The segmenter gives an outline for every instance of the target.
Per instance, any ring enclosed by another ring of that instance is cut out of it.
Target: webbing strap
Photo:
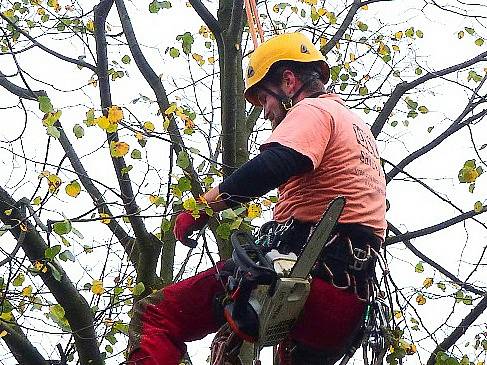
[[[245,0],[245,5],[247,18],[249,29],[254,45],[254,49],[258,47],[257,31],[261,42],[264,42],[264,35],[258,14],[256,3],[256,0]]]

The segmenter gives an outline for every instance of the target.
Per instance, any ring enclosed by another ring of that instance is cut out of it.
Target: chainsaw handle
[[[276,274],[271,263],[265,258],[260,249],[255,243],[252,238],[249,234],[245,232],[241,232],[237,231],[231,235],[231,242],[234,250],[233,251],[232,257],[237,265],[239,267],[245,271],[255,271],[258,273],[266,274],[276,276]],[[246,250],[241,244],[241,240],[244,240],[245,245],[247,245],[257,256],[260,265],[256,264],[249,256]]]

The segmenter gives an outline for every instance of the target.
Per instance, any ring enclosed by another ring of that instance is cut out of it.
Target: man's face
[[[280,101],[273,95],[269,93],[265,90],[259,87],[257,94],[258,101],[262,105],[264,113],[264,118],[270,120],[273,131],[285,117],[286,113]],[[264,86],[277,94],[282,94],[282,90],[275,86],[268,84]]]

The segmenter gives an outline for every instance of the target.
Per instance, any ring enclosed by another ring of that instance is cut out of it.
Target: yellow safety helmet
[[[272,65],[279,61],[285,61],[283,60],[302,62],[311,62],[320,61],[322,78],[325,83],[329,80],[330,71],[324,57],[321,53],[305,35],[297,33],[288,33],[275,36],[266,41],[258,46],[250,56],[249,63],[246,74],[246,87],[244,93],[246,100],[254,105],[261,106],[255,95],[254,87],[265,77]]]

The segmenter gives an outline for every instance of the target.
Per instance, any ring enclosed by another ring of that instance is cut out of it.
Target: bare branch
[[[35,100],[40,96],[47,96],[46,92],[43,90],[35,91],[32,93],[28,89],[20,87],[13,83],[8,80],[7,76],[0,72],[0,86],[4,87],[8,91],[22,99]]]
[[[390,245],[396,243],[431,234],[449,227],[458,223],[462,222],[475,216],[483,213],[487,211],[487,207],[476,213],[474,210],[466,212],[455,217],[435,225],[418,230],[401,234],[393,237],[387,238],[385,242],[386,245]]]
[[[7,17],[2,13],[0,11],[0,17],[8,23],[38,47],[44,51],[62,60],[82,67],[86,67],[96,73],[97,69],[96,66],[93,65],[81,60],[68,57],[55,51],[50,49],[39,42],[23,30],[20,28]]]
[[[374,122],[371,128],[372,133],[376,138],[382,130],[391,113],[403,95],[408,91],[430,80],[441,77],[468,67],[482,61],[485,61],[487,56],[487,52],[484,52],[469,60],[444,69],[436,72],[429,72],[423,76],[411,82],[403,82],[397,85]]]
[[[444,339],[436,348],[431,355],[427,362],[427,365],[434,365],[436,362],[436,356],[439,351],[446,351],[450,348],[464,335],[467,330],[482,313],[486,310],[487,306],[487,295],[484,294],[482,299],[470,312],[460,323],[452,332],[449,336]]]
[[[420,251],[411,243],[409,239],[403,239],[402,241],[409,250],[415,255],[423,261],[427,263],[448,278],[454,283],[458,284],[463,288],[469,291],[478,295],[485,295],[487,292],[480,290],[472,285],[461,280],[434,261]],[[405,235],[401,231],[389,222],[388,227],[397,237]],[[386,244],[388,244],[387,241],[386,239]]]

